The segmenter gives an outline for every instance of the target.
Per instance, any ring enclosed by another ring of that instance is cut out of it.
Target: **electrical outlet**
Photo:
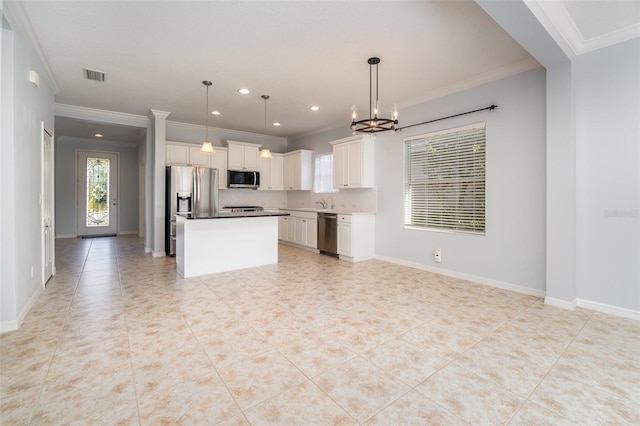
[[[435,262],[441,262],[441,250],[440,248],[436,248],[434,252],[434,258]]]
[[[34,276],[34,268],[35,267],[31,266],[31,278],[35,277]]]

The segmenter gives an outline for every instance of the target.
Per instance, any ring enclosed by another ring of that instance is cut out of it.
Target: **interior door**
[[[42,129],[42,167],[41,184],[42,192],[41,199],[42,221],[42,237],[43,281],[43,287],[53,274],[54,254],[54,239],[53,222],[54,200],[54,170],[53,166],[54,158],[52,133],[45,129],[43,122]]]
[[[118,163],[119,157],[118,153],[79,150],[77,160],[77,236],[117,235],[118,218],[118,180],[119,172]]]

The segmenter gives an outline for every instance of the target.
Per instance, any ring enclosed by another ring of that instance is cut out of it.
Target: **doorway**
[[[116,235],[118,230],[118,195],[119,153],[79,150],[77,156],[77,236],[99,236]]]

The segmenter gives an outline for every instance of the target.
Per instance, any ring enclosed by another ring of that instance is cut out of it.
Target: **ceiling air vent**
[[[106,80],[106,73],[99,71],[83,68],[83,74],[85,79],[90,80],[101,82],[105,82]]]

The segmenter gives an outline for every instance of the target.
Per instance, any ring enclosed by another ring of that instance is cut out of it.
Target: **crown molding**
[[[24,36],[35,52],[44,71],[45,76],[54,94],[60,93],[61,87],[56,78],[52,68],[45,49],[37,36],[22,2],[20,1],[3,1],[4,8],[3,13],[11,24]]]
[[[469,79],[454,83],[450,85],[437,88],[423,94],[419,97],[412,100],[410,104],[406,105],[399,105],[400,109],[408,108],[436,99],[451,95],[485,84],[515,75],[524,72],[541,67],[541,66],[534,58],[530,57],[510,65],[475,76]],[[340,128],[349,129],[350,122],[346,120],[342,125],[338,124],[329,125],[323,128],[291,137],[290,140],[294,140],[305,137],[321,134],[328,131],[336,130]],[[400,120],[403,118],[400,110]]]
[[[596,50],[636,38],[640,38],[640,24],[636,24],[631,26],[623,28],[617,31],[606,34],[584,41],[578,54],[584,54]]]
[[[209,126],[209,131],[213,130],[215,132],[230,135],[231,139],[247,137],[251,138],[257,138],[274,142],[287,143],[287,138],[261,134],[263,133],[256,133]],[[195,130],[205,132],[205,126],[181,122],[171,121],[167,121],[167,126],[178,129]]]
[[[575,24],[562,4],[558,1],[523,0],[525,4],[556,43],[569,59],[573,61],[577,55],[575,46],[581,38]]]
[[[404,107],[414,106],[424,102],[451,95],[495,81],[510,77],[517,74],[541,67],[541,66],[534,58],[530,57],[521,61],[508,65],[504,67],[477,75],[471,78],[438,88],[428,92],[423,96],[421,96],[419,102]]]
[[[603,48],[638,37],[640,37],[640,24],[632,25],[613,32],[589,39],[585,39],[567,10],[562,1],[525,0],[525,3],[540,22],[567,55],[573,60],[579,55]]]
[[[150,122],[149,118],[144,116],[105,110],[56,103],[54,107],[54,114],[58,116],[78,119],[102,123],[117,124],[130,126],[147,128]]]

